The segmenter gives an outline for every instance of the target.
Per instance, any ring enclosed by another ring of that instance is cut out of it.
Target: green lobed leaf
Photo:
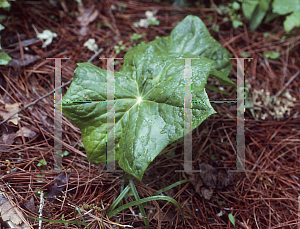
[[[233,21],[232,19],[232,23],[234,28],[238,28],[238,27],[243,25],[243,22],[242,22],[238,20],[234,19]]]
[[[286,32],[290,32],[294,27],[299,27],[300,25],[300,0],[291,0],[287,1],[279,0],[274,0],[273,5],[273,9],[275,13],[277,13],[281,15],[292,13],[291,15],[287,16],[285,21],[284,22],[284,27],[286,31]]]
[[[220,78],[226,78],[231,68],[231,62],[228,58],[229,54],[220,44],[211,37],[206,27],[198,17],[189,16],[176,26],[169,37],[158,38],[147,44],[141,44],[131,49],[124,57],[124,63],[120,71],[115,73],[115,160],[119,160],[120,167],[126,172],[141,180],[147,167],[166,146],[184,136],[184,92],[185,88],[184,77],[184,60],[175,58],[182,57],[192,58],[199,55],[203,58],[192,60],[193,86],[193,100],[203,101],[193,104],[192,115],[192,129],[194,129],[215,112],[208,101],[205,86],[208,76],[211,72],[222,73]],[[78,101],[63,104],[63,113],[81,129],[82,138],[89,162],[106,163],[106,133],[106,126],[107,114],[106,105],[107,71],[88,63],[80,63],[74,73],[73,81],[63,100]],[[85,100],[101,101],[97,103],[78,102]]]
[[[274,0],[273,3],[273,10],[277,13],[281,15],[284,15],[292,12],[299,11],[300,11],[300,0],[287,0],[289,1],[281,0]]]
[[[266,51],[265,53],[264,51],[264,56],[265,58],[276,59],[280,56],[280,53],[272,51]]]
[[[212,70],[216,70],[221,72],[223,77],[226,77],[229,81],[231,80],[227,77],[231,71],[232,65],[230,58],[231,56],[228,51],[217,42],[210,34],[208,30],[205,25],[199,17],[189,15],[172,30],[170,36],[166,37],[158,37],[153,41],[146,44],[140,44],[127,52],[124,58],[124,66],[132,65],[134,62],[140,61],[145,52],[149,47],[153,48],[152,52],[163,53],[170,53],[180,55],[186,53],[192,54],[195,56],[200,56],[205,57],[214,61],[212,66]],[[235,85],[232,81],[230,82]]]
[[[240,8],[240,4],[237,2],[233,2],[232,7],[234,10],[239,10]]]
[[[0,0],[0,8],[4,8],[9,9],[11,5],[7,0]]]
[[[184,61],[176,58],[174,54],[156,56],[156,53],[149,54],[134,67],[127,67],[115,74],[115,159],[119,161],[120,167],[140,180],[149,163],[169,144],[184,136]],[[63,104],[63,112],[69,118],[81,129],[82,137],[89,161],[100,163],[106,162],[106,120],[107,116],[106,103],[89,103],[78,102]],[[74,73],[74,79],[64,99],[81,100],[87,96],[89,100],[106,101],[106,71],[94,66],[90,63],[81,63]],[[204,88],[213,62],[209,59],[204,58],[193,61],[193,99],[207,102],[208,98]],[[209,103],[203,103],[193,104],[193,129],[200,125],[205,119],[215,112]],[[142,97],[142,101],[138,103],[138,97]],[[185,56],[192,57],[186,54]]]
[[[295,27],[299,27],[300,25],[300,10],[298,11],[296,11],[291,14],[292,15],[287,16],[285,21],[284,22],[284,27],[287,33],[288,31],[288,33]]]

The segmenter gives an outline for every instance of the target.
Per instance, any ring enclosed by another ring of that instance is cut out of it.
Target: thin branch
[[[279,96],[286,88],[299,74],[300,72],[300,70],[292,76],[289,80],[283,87],[274,97],[274,98]]]

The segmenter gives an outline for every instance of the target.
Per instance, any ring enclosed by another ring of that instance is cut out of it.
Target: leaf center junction
[[[137,99],[137,103],[140,103],[142,101],[142,97],[140,96],[138,96]]]

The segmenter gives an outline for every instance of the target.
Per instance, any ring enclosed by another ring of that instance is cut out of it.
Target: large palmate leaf
[[[199,103],[193,103],[192,112],[192,129],[196,128],[208,117],[215,112],[211,106],[204,88],[210,73],[229,85],[231,81],[227,77],[228,58],[227,51],[216,42],[208,40],[208,44],[201,40],[201,33],[206,33],[206,28],[201,32],[197,31],[204,25],[198,17],[189,16],[178,24],[172,32],[170,37],[159,38],[152,42],[138,46],[129,51],[125,56],[123,66],[119,72],[115,72],[115,103],[114,107],[115,115],[115,160],[118,160],[121,168],[141,180],[147,167],[166,146],[184,136],[184,93],[185,89],[184,72],[184,60],[176,58],[183,57],[190,58],[202,56],[201,58],[192,60],[192,91],[193,101],[198,99]],[[107,127],[107,71],[88,63],[80,63],[74,73],[73,81],[63,100],[76,101],[63,104],[63,112],[69,118],[80,128],[85,149],[87,153],[88,160],[94,162],[106,162],[106,136],[113,133],[106,133]],[[77,101],[88,100],[99,101],[91,103]],[[193,44],[184,38],[183,34],[193,41]],[[215,55],[210,56],[208,49],[212,50]],[[185,23],[185,27],[191,27],[183,29],[182,23]],[[199,44],[206,48],[198,48]],[[176,48],[175,42],[181,48]],[[203,57],[207,55],[210,59]],[[203,35],[204,39],[208,37]],[[215,48],[219,47],[221,51]]]
[[[125,67],[122,71],[115,73],[115,159],[119,161],[120,167],[129,173],[141,179],[149,163],[169,144],[184,136],[184,60],[176,59],[177,55],[171,54],[167,55],[163,54],[158,57],[154,52],[144,57],[140,63],[133,67]],[[63,112],[69,118],[81,129],[83,142],[89,161],[98,162],[106,162],[106,120],[107,116],[106,103],[91,103],[78,102],[63,104]],[[84,98],[91,100],[106,101],[106,71],[89,63],[81,63],[74,73],[74,79],[64,99],[78,101]],[[204,88],[212,63],[209,59],[192,60],[193,81],[193,99],[201,101],[209,101]],[[200,102],[193,105],[192,112],[193,116],[192,129],[196,128],[208,117],[215,112],[208,102]],[[184,57],[192,57],[190,54]]]
[[[189,15],[173,29],[169,37],[158,37],[153,41],[146,44],[141,44],[133,48],[127,52],[124,58],[124,66],[129,65],[141,60],[142,56],[145,55],[145,51],[150,46],[154,47],[152,51],[159,53],[171,53],[180,55],[186,53],[195,55],[193,57],[200,56],[205,57],[214,61],[212,68],[213,74],[210,75],[216,78],[222,82],[220,83],[227,82],[225,85],[235,86],[235,84],[227,77],[231,71],[232,65],[230,58],[231,56],[228,51],[217,42],[210,34],[204,23],[198,17]]]

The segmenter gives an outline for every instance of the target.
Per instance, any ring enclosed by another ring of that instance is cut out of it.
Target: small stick
[[[219,15],[223,15],[222,11],[217,7],[213,0],[210,0],[211,4],[212,4],[214,9],[216,10]]]
[[[40,201],[39,214],[39,218],[42,218],[43,214],[42,213],[44,205],[44,194],[42,191],[40,194]],[[42,229],[42,220],[39,220],[39,229]]]
[[[87,62],[90,62],[98,55],[104,50],[102,48],[100,49],[96,52],[95,53]]]

